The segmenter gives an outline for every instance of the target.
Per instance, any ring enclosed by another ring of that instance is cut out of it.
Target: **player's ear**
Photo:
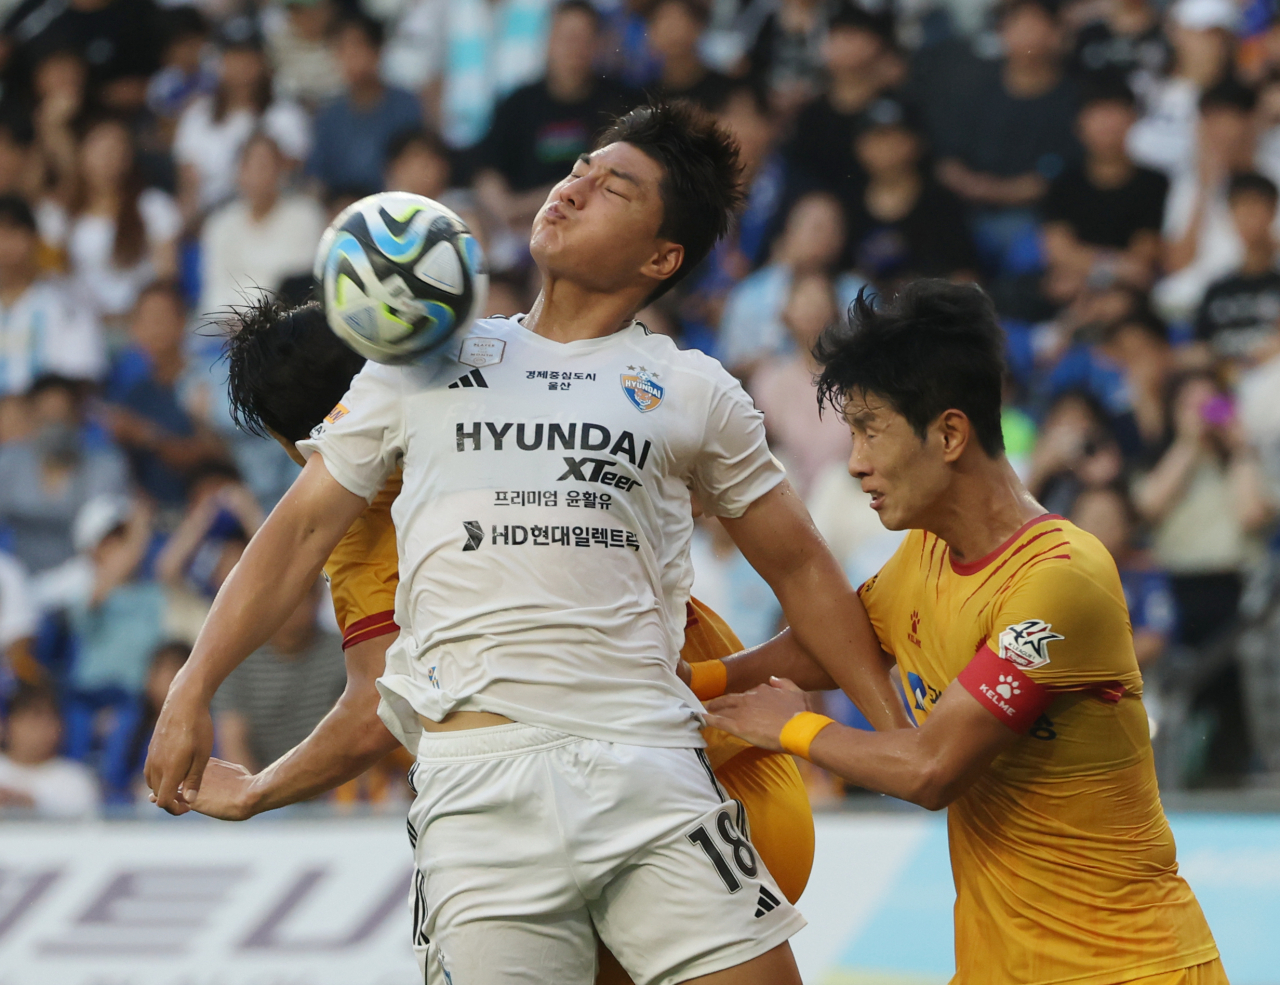
[[[965,413],[957,409],[948,409],[941,414],[935,422],[934,427],[940,440],[944,461],[950,463],[956,461],[962,455],[972,436],[972,424]]]
[[[664,240],[659,240],[657,248],[642,268],[642,273],[656,280],[663,281],[674,275],[681,265],[684,258],[684,249],[682,245]]]

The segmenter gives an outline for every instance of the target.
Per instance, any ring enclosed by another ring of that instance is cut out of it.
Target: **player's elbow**
[[[947,807],[961,793],[961,787],[945,763],[935,760],[924,760],[913,773],[911,788],[904,799],[930,811],[939,811]]]

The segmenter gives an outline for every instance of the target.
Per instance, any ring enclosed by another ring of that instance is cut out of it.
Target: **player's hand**
[[[758,747],[773,751],[782,751],[780,736],[783,728],[794,715],[807,710],[805,693],[790,681],[774,677],[768,684],[759,685],[746,693],[725,695],[706,703],[706,723],[744,739]]]
[[[205,768],[195,799],[190,805],[196,812],[219,819],[231,821],[242,821],[254,816],[255,776],[246,767],[211,757]]]
[[[152,801],[172,815],[187,814],[196,798],[205,766],[211,754],[213,741],[213,724],[207,705],[193,702],[172,689],[162,708],[149,747],[143,776],[152,791]]]

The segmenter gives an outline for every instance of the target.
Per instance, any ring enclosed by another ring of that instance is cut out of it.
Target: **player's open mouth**
[[[870,505],[873,510],[879,511],[884,504],[885,497],[883,493],[871,493],[872,497]]]

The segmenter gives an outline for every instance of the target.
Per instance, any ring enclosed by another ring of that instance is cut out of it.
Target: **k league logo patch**
[[[1051,625],[1041,620],[1032,619],[1008,627],[999,636],[999,656],[1024,670],[1031,670],[1047,665],[1050,661],[1047,651],[1047,646],[1051,641],[1065,639],[1062,635],[1051,632]]]
[[[620,375],[621,383],[624,393],[637,409],[643,413],[651,412],[660,405],[664,396],[664,388],[653,379],[655,375],[642,366],[628,366],[630,373]]]

